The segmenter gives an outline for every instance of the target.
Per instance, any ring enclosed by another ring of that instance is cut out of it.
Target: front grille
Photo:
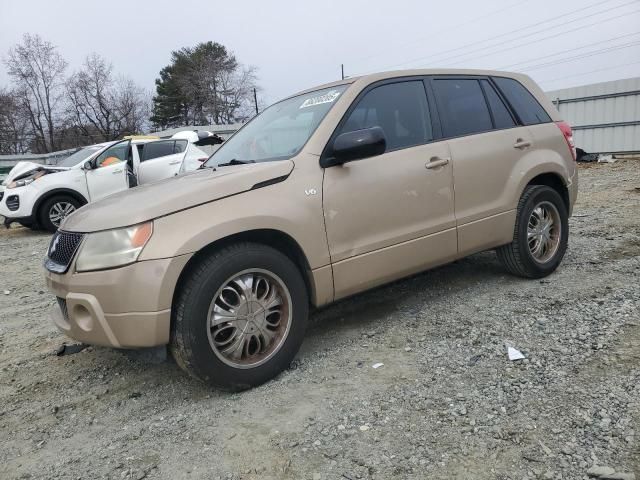
[[[66,299],[60,297],[56,297],[63,316],[64,320],[68,322],[69,320],[67,305]]]
[[[45,263],[45,267],[50,271],[57,273],[65,273],[67,270],[84,236],[84,234],[60,231],[57,231],[52,238]]]
[[[6,204],[7,206],[10,211],[15,211],[19,209],[20,205],[19,197],[16,195],[10,195],[12,196],[8,196],[6,200]]]

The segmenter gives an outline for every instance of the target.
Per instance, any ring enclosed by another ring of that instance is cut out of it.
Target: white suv
[[[3,223],[7,226],[14,221],[25,226],[55,231],[66,216],[81,206],[106,196],[139,185],[153,182],[195,169],[209,156],[194,145],[197,136],[176,134],[176,138],[157,140],[147,137],[134,137],[120,141],[104,143],[83,148],[55,166],[41,165],[29,162],[21,162],[14,167],[0,187],[0,213],[5,219]]]

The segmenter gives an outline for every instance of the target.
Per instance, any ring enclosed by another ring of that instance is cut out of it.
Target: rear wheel
[[[248,242],[221,249],[202,261],[186,278],[174,306],[170,349],[178,364],[190,374],[214,386],[234,391],[246,389],[266,382],[288,367],[301,345],[307,325],[308,309],[308,296],[303,278],[296,265],[287,257],[271,247]]]
[[[526,188],[518,204],[516,222],[513,241],[509,244],[496,249],[498,257],[508,271],[513,274],[529,278],[540,278],[548,275],[557,269],[566,251],[568,240],[568,215],[566,205],[558,193],[549,186],[533,185]]]
[[[64,218],[78,209],[82,205],[76,199],[68,195],[56,195],[46,200],[45,200],[40,209],[39,216],[39,224],[47,231],[54,232],[58,229]]]

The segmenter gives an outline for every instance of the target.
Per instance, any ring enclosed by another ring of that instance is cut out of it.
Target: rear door
[[[187,140],[162,140],[145,143],[142,149],[138,171],[138,182],[141,184],[154,182],[159,180],[177,175],[185,155],[188,144]]]
[[[525,127],[520,126],[489,78],[470,76],[434,76],[430,83],[437,103],[443,138],[447,139],[451,152],[455,190],[455,212],[458,228],[459,253],[470,253],[511,241],[515,216],[512,192],[509,188],[520,158],[525,155],[532,143],[531,136]]]
[[[109,147],[99,155],[96,158],[93,162],[94,169],[85,172],[87,187],[91,202],[96,200],[128,188],[127,169],[127,162],[132,154],[130,140],[125,140]]]

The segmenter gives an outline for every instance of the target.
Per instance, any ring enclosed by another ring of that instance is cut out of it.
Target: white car
[[[14,221],[25,226],[55,231],[65,217],[81,206],[111,194],[142,184],[150,183],[196,169],[209,156],[194,145],[221,143],[221,138],[207,132],[180,132],[170,139],[155,140],[148,137],[134,137],[119,141],[89,146],[78,151],[55,166],[41,165],[30,162],[19,162],[10,172],[0,188],[0,213],[5,219],[3,223],[7,226]]]

